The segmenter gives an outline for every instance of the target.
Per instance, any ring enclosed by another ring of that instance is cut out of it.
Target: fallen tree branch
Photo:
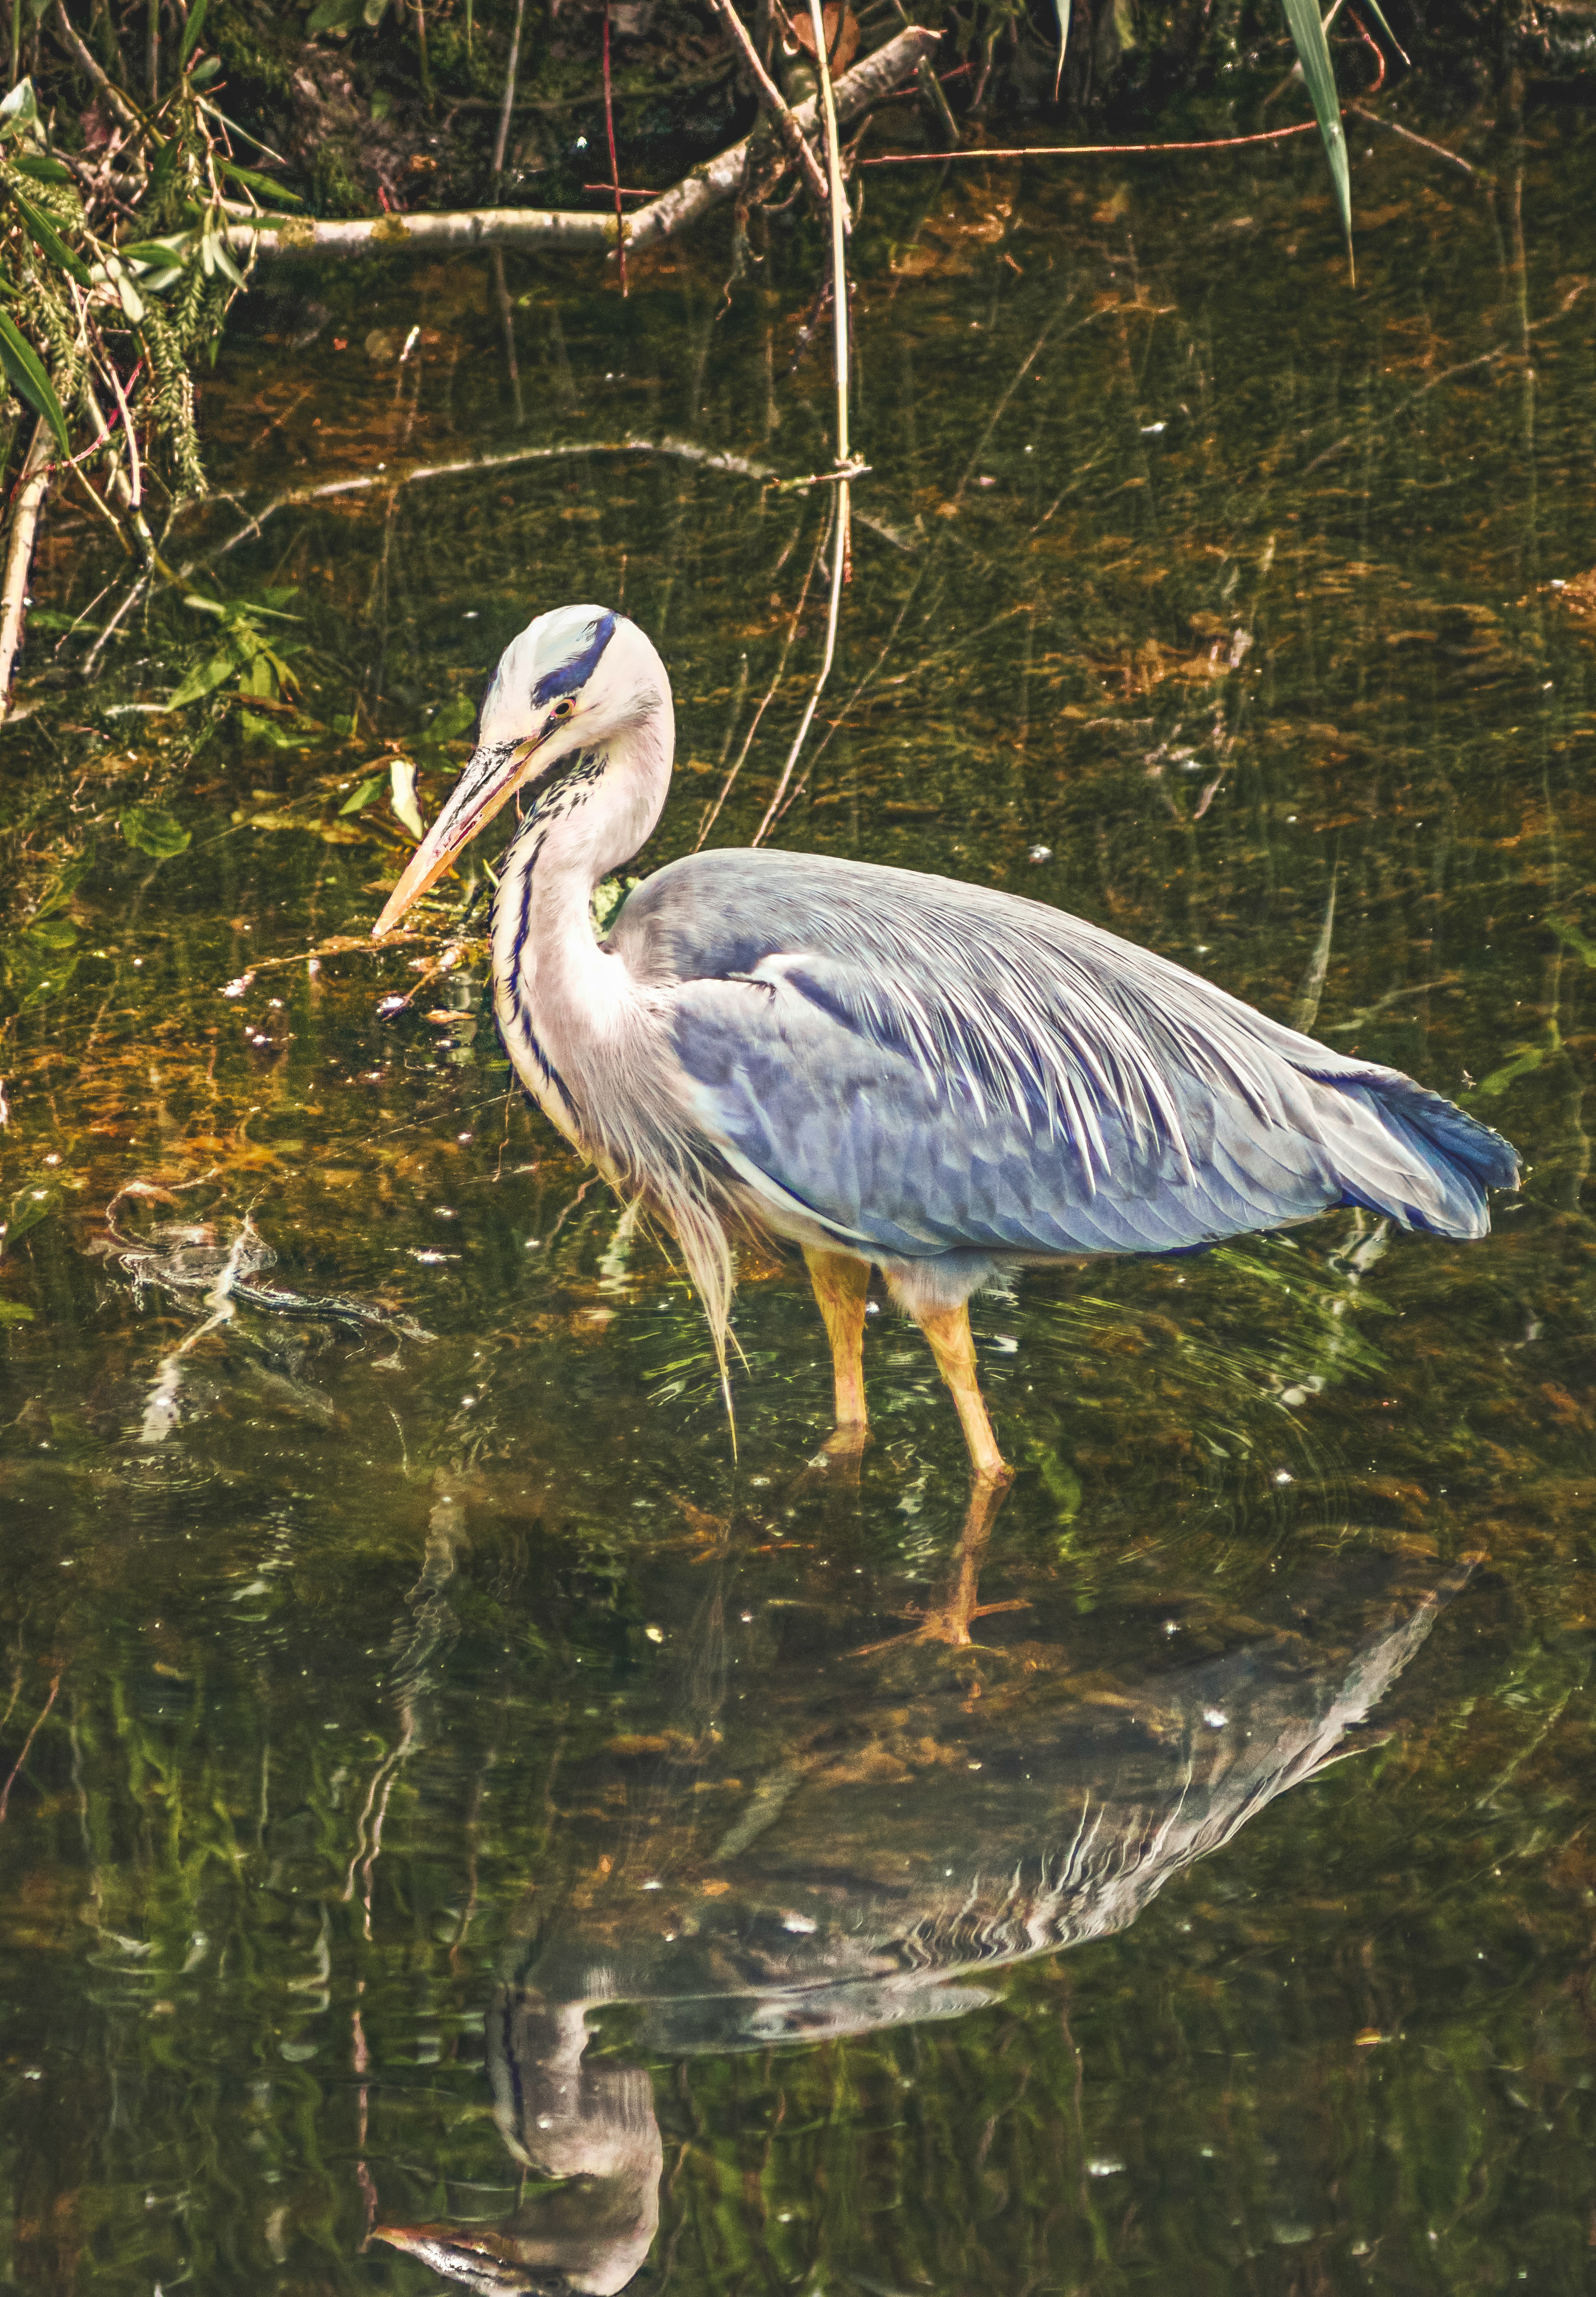
[[[440,213],[396,213],[354,220],[265,218],[232,224],[226,236],[234,253],[265,259],[287,257],[361,258],[407,252],[561,244],[608,251],[618,244],[618,228],[613,213],[503,208]],[[626,220],[627,250],[634,253],[674,235],[742,189],[754,139],[752,136],[704,164]],[[836,81],[834,95],[839,121],[854,119],[909,77],[939,43],[938,32],[912,25]],[[819,98],[813,96],[789,115],[806,137],[819,123]]]
[[[0,581],[0,723],[8,712],[15,662],[22,642],[29,576],[37,530],[49,484],[53,440],[48,424],[41,417],[36,424],[12,506],[5,544],[3,578]]]

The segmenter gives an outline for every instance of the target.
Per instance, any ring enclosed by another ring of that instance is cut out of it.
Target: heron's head
[[[518,789],[548,782],[563,761],[603,745],[650,717],[670,696],[666,673],[653,644],[631,621],[599,605],[576,604],[539,616],[505,650],[482,706],[475,753],[387,902],[374,930],[374,937],[390,931]]]

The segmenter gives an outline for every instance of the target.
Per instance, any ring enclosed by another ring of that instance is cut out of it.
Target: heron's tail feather
[[[1356,1078],[1334,1074],[1319,1080],[1370,1114],[1379,1132],[1374,1140],[1360,1126],[1362,1153],[1349,1157],[1343,1173],[1345,1202],[1394,1218],[1404,1227],[1460,1239],[1476,1239],[1489,1232],[1488,1190],[1518,1187],[1520,1173],[1518,1153],[1501,1135],[1437,1093],[1419,1086],[1397,1072],[1371,1066]]]

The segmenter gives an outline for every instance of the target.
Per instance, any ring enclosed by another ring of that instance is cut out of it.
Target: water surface
[[[1360,284],[1350,292],[1311,152],[1086,181],[871,177],[859,245],[860,531],[837,668],[777,840],[1010,885],[1152,944],[1271,1011],[1460,1097],[1522,1145],[1531,1173],[1483,1246],[1403,1238],[1351,1213],[1197,1258],[1036,1272],[975,1309],[983,1381],[1018,1481],[996,1519],[967,1518],[962,1441],[918,1337],[883,1313],[867,1337],[876,1436],[858,1486],[813,1468],[830,1391],[819,1318],[790,1268],[745,1269],[734,1459],[703,1321],[671,1263],[512,1093],[484,1000],[481,863],[382,957],[357,949],[407,848],[385,794],[396,756],[439,804],[497,652],[537,609],[575,597],[622,605],[661,644],[678,690],[681,765],[647,868],[691,847],[782,670],[711,839],[745,843],[769,802],[818,658],[819,500],[764,485],[825,464],[827,378],[815,351],[792,373],[814,251],[779,240],[726,298],[729,239],[636,265],[628,302],[592,268],[481,264],[265,283],[201,393],[217,494],[166,538],[185,586],[287,644],[299,705],[253,673],[172,714],[154,711],[225,628],[174,589],[133,608],[86,688],[80,638],[34,624],[23,720],[3,737],[9,877],[0,1684],[0,2270],[31,2292],[531,2288],[839,2292],[1581,2290],[1592,2235],[1592,1317],[1586,1093],[1596,927],[1590,441],[1596,421],[1596,158],[1577,123],[1472,139],[1488,183],[1392,144],[1358,153]],[[63,505],[35,579],[47,613],[104,623],[128,574]],[[979,1602],[973,1648],[928,1631]]]

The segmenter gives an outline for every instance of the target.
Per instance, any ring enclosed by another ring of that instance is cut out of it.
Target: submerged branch
[[[398,213],[352,220],[266,218],[233,223],[226,236],[234,253],[266,259],[292,257],[351,258],[463,249],[559,244],[607,251],[617,246],[619,226],[613,213],[502,208],[438,213]],[[752,136],[709,161],[626,220],[625,237],[629,251],[636,252],[674,235],[742,190],[755,138]],[[833,92],[839,120],[850,120],[895,89],[938,45],[939,33],[912,25],[837,80]],[[819,120],[819,98],[810,98],[789,115],[806,136]]]
[[[762,485],[779,487],[786,482],[772,467],[741,456],[667,436],[657,440],[633,438],[521,448],[438,464],[420,464],[325,482],[319,485],[289,490],[267,502],[221,543],[185,562],[176,572],[181,582],[258,535],[268,521],[284,509],[374,492],[388,492],[432,480],[477,476],[518,466],[604,455],[654,455]],[[917,547],[919,538],[876,517],[864,516],[856,522],[906,554]]]

